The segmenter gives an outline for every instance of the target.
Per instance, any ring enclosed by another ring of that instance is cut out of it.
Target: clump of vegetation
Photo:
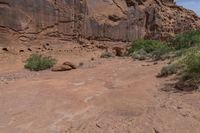
[[[190,80],[192,84],[196,86],[196,87],[200,86],[200,51],[194,49],[187,53],[183,60],[183,62],[185,66],[184,71],[184,75],[183,73],[182,79],[186,81],[186,80]]]
[[[184,88],[192,87],[193,89],[200,88],[200,30],[195,30],[177,35],[171,39],[167,43],[153,40],[138,40],[134,41],[131,47],[128,51],[129,55],[133,57],[134,59],[143,60],[149,59],[158,60],[170,59],[170,63],[166,66],[162,68],[162,69],[158,75],[158,77],[165,77],[173,74],[177,74],[179,81],[178,80],[179,86],[178,84],[179,88]]]
[[[100,57],[103,58],[108,58],[113,57],[112,53],[111,53],[107,51],[106,51],[102,53]]]
[[[139,50],[132,53],[131,54],[131,55],[134,59],[143,60],[149,59],[149,55],[150,56],[147,52],[142,49]]]
[[[181,71],[180,75],[179,80],[176,87],[181,90],[194,90],[200,88],[200,56],[200,51],[196,49],[190,49],[181,57],[181,61],[180,62],[182,67],[179,68]]]
[[[178,66],[177,64],[170,64],[162,68],[160,74],[159,72],[158,77],[164,77],[174,74],[176,74],[178,69],[177,70]]]
[[[186,64],[186,69],[188,73],[194,73],[200,75],[200,51],[193,49],[194,50],[190,50],[186,55],[184,58],[184,61],[183,59],[185,66]]]
[[[177,35],[170,40],[170,45],[176,49],[177,50],[188,48],[196,46],[200,44],[200,30],[195,30],[191,31],[180,34]]]
[[[56,60],[51,57],[44,56],[36,54],[32,54],[26,61],[26,63],[24,67],[27,69],[31,70],[32,71],[38,71],[48,69],[52,67],[53,67],[53,66],[56,62]]]
[[[132,45],[128,50],[128,54],[134,58],[134,59],[143,60],[149,59],[158,60],[170,59],[170,63],[166,66],[162,68],[162,69],[158,75],[158,77],[165,77],[173,74],[177,74],[179,77],[179,83],[182,82],[186,82],[188,86],[192,87],[199,88],[200,84],[200,30],[194,30],[185,33],[179,34],[172,38],[167,42],[163,42],[154,40],[138,40],[134,41]]]
[[[150,58],[155,60],[159,60],[164,58],[164,54],[165,56],[170,50],[170,49],[166,43],[154,40],[138,40],[134,41],[131,47],[128,51],[129,55],[131,55],[133,58],[138,59],[139,56],[139,59],[148,59]]]

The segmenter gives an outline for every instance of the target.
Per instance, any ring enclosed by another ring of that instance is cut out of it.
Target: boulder
[[[67,65],[61,65],[57,66],[54,66],[51,70],[56,72],[57,71],[67,71],[72,70],[72,67],[71,67]]]
[[[78,68],[72,63],[68,61],[65,62],[60,65],[57,65],[52,68],[51,70],[54,71],[67,71]]]
[[[76,65],[70,62],[67,61],[62,64],[65,66],[69,66],[73,69],[76,69],[77,68]]]

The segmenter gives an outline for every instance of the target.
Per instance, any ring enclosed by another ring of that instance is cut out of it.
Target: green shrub
[[[180,56],[179,56],[175,58],[172,58],[170,62],[168,63],[169,64],[163,67],[158,75],[158,77],[164,77],[174,74],[179,73],[183,73],[185,69],[185,65],[184,61],[185,59],[185,55],[183,56],[184,55]]]
[[[185,67],[184,66],[183,72],[181,76],[181,82],[186,83],[188,83],[186,84],[193,88],[193,90],[194,90],[200,87],[200,51],[195,49],[191,49],[193,50],[188,51],[184,57],[182,63],[183,63]]]
[[[132,53],[139,50],[143,49],[145,52],[150,53],[154,51],[163,47],[163,43],[155,40],[137,40],[133,42],[132,46],[129,50],[129,53]]]
[[[200,44],[200,30],[192,30],[194,31],[190,31],[185,33],[179,34],[174,37],[170,40],[170,45],[176,49],[177,50],[187,48],[193,47]]]
[[[182,55],[177,57],[167,66],[163,67],[158,77],[168,76],[175,73],[179,73],[179,83],[186,83],[188,84],[183,84],[186,88],[189,87],[193,87],[193,89],[199,88],[200,86],[200,51],[197,49],[199,48],[191,48],[187,50],[183,50],[186,51]]]
[[[173,56],[172,60],[170,64],[162,68],[162,69],[158,76],[162,77],[163,76],[167,76],[172,74],[177,73],[177,74],[179,81],[178,81],[176,86],[181,90],[187,90],[189,89],[194,90],[198,88],[200,88],[200,30],[194,30],[192,31],[177,35],[173,38],[170,40],[169,45],[170,46],[172,50]]]
[[[147,58],[151,58],[157,60],[162,59],[163,55],[167,54],[170,50],[170,48],[166,45],[168,44],[159,41],[153,40],[138,40],[134,41],[131,47],[128,51],[129,55],[137,55],[136,57],[138,57],[141,52],[143,54],[140,56],[144,57],[142,56],[147,56]],[[135,56],[133,56],[134,59]]]
[[[106,51],[102,53],[100,57],[103,58],[108,58],[113,57],[112,53],[111,53],[107,51]]]
[[[194,50],[190,50],[186,55],[184,58],[184,60],[183,60],[186,67],[184,68],[187,70],[184,70],[188,73],[198,75],[200,76],[200,51],[193,49]]]
[[[163,60],[168,58],[170,56],[168,55],[170,50],[167,48],[163,47],[163,48],[158,49],[153,52],[152,51],[151,57],[152,59],[157,60]]]
[[[170,64],[162,68],[160,74],[159,72],[158,77],[164,77],[177,73],[177,68],[178,68],[177,64]]]
[[[36,54],[32,54],[26,61],[25,68],[30,70],[33,71],[38,71],[48,69],[52,67],[56,62],[56,60],[50,57],[48,57]]]
[[[145,60],[149,58],[149,54],[145,51],[143,49],[139,49],[141,50],[136,51],[131,54],[132,58],[140,60]]]

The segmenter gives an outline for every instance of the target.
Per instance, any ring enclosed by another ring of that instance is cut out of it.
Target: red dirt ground
[[[186,93],[180,92],[176,93],[172,92],[165,92],[160,89],[165,83],[170,82],[169,79],[157,79],[156,75],[164,64],[162,61],[158,63],[134,61],[130,58],[119,58],[103,59],[97,58],[93,61],[89,61],[90,57],[82,60],[83,56],[77,60],[73,57],[75,64],[81,61],[84,63],[83,67],[67,72],[52,72],[49,70],[38,72],[32,72],[24,70],[22,62],[14,59],[10,59],[5,61],[1,60],[0,77],[0,133],[200,133],[200,94],[197,92]],[[62,60],[70,59],[62,57]]]

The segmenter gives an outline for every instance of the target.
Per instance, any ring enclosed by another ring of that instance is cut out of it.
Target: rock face
[[[23,42],[50,37],[63,40],[85,39],[94,40],[123,41],[131,41],[135,39],[145,37],[145,38],[164,39],[176,33],[200,27],[200,18],[192,11],[176,6],[174,0],[0,0],[0,43],[9,43],[10,37],[14,38]]]

